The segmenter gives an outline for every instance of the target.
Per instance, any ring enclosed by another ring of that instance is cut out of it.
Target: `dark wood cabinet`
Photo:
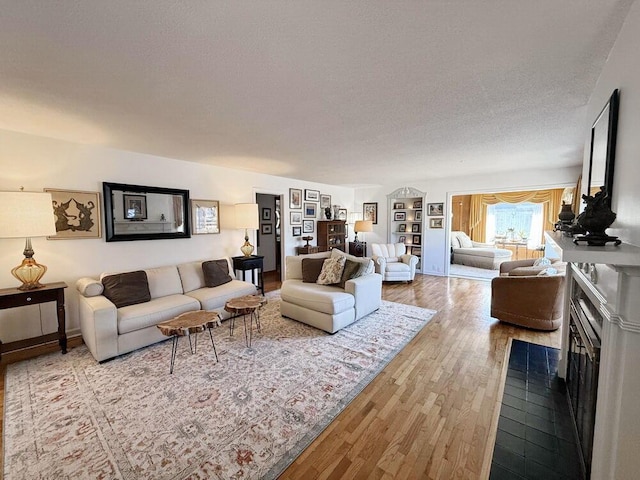
[[[336,248],[343,251],[346,251],[346,222],[341,220],[326,220],[317,222],[317,245],[321,251],[327,251]]]

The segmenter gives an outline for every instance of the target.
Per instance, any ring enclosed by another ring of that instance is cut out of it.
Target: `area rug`
[[[231,338],[225,324],[213,331],[219,359],[217,364],[208,335],[200,338],[196,354],[190,354],[187,338],[180,341],[173,375],[169,375],[171,341],[162,342],[99,365],[84,346],[70,350],[67,355],[52,354],[8,366],[5,379],[4,479],[102,478],[107,479],[265,479],[276,478],[423,327],[436,312],[386,301],[377,311],[333,335],[280,316],[280,299],[270,298],[261,315],[262,332],[254,337],[251,349],[246,347],[241,322]]]

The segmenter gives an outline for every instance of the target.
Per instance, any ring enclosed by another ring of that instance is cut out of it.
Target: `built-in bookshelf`
[[[425,246],[423,241],[425,228],[423,210],[425,198],[425,193],[410,187],[403,187],[387,195],[389,218],[388,223],[389,243],[405,243],[408,253],[415,255],[419,258],[418,264],[416,270],[422,273],[422,253]]]

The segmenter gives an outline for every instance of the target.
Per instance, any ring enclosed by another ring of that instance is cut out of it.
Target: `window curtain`
[[[182,226],[184,221],[183,217],[182,198],[183,197],[175,195],[177,196],[173,196],[173,201],[174,225],[177,230]]]
[[[535,191],[513,192],[486,194],[479,194],[471,195],[470,222],[470,236],[472,240],[479,242],[485,242],[487,206],[499,203],[520,203],[524,202],[539,203],[543,203],[543,215],[544,221],[543,230],[552,230],[554,225],[557,221],[557,216],[561,207],[561,200],[564,189],[549,189],[551,190]],[[540,238],[541,243],[544,239]]]

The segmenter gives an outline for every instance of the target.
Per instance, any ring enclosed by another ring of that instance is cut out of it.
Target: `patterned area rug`
[[[71,350],[67,355],[53,354],[8,366],[5,380],[4,479],[102,478],[109,479],[236,479],[276,478],[383,368],[430,321],[435,311],[385,301],[379,310],[333,335],[280,316],[279,297],[274,297],[261,311],[262,332],[255,335],[251,348],[246,348],[241,321],[237,323],[234,337],[230,337],[227,322],[213,331],[219,358],[217,365],[208,335],[200,337],[197,352],[191,356],[187,339],[180,339],[174,373],[169,375],[171,341],[162,342],[99,365],[84,346]]]

